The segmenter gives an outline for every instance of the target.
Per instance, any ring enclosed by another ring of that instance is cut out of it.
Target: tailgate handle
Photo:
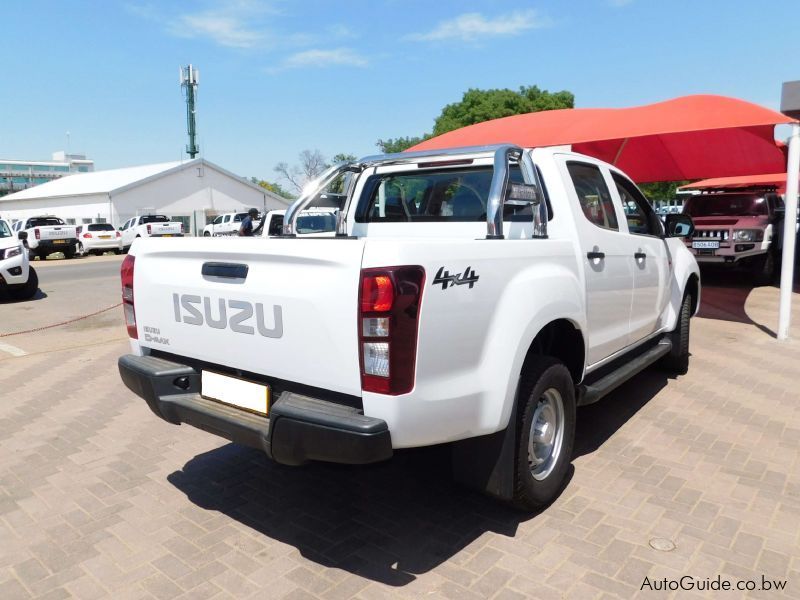
[[[248,264],[225,263],[211,262],[207,262],[202,265],[202,275],[208,277],[213,277],[235,279],[246,279],[248,272]]]

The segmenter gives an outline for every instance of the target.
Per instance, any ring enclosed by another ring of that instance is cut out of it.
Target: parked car
[[[568,477],[575,433],[576,407],[595,402],[652,363],[680,375],[688,370],[690,321],[700,302],[698,265],[679,237],[692,234],[690,217],[670,214],[664,230],[647,199],[618,168],[590,157],[553,148],[527,149],[505,145],[376,156],[329,169],[318,188],[349,189],[335,238],[298,237],[300,216],[320,194],[313,192],[294,203],[284,215],[283,237],[262,245],[240,238],[223,245],[196,238],[178,246],[153,238],[137,244],[121,266],[122,294],[132,353],[119,358],[120,377],[162,420],[188,424],[261,450],[278,463],[295,466],[312,460],[359,464],[388,460],[396,449],[451,443],[455,479],[530,510],[554,501]],[[343,176],[356,177],[352,186],[337,185]]]
[[[683,212],[692,217],[696,227],[693,235],[685,241],[699,264],[714,264],[732,267],[739,266],[749,269],[756,284],[768,284],[774,280],[779,264],[782,245],[782,233],[785,211],[784,200],[775,191],[755,190],[731,192],[714,192],[697,194],[687,199]]]
[[[142,215],[130,219],[124,223],[120,230],[121,237],[119,241],[119,247],[121,251],[127,252],[135,240],[139,238],[158,237],[183,237],[183,223],[176,221],[171,221],[167,216],[161,215]]]
[[[317,208],[313,210],[304,210],[298,216],[296,227],[296,235],[307,237],[330,237],[335,234],[336,222],[336,209]],[[263,230],[262,236],[281,236],[286,210],[274,210],[267,213],[265,226]]]
[[[105,223],[94,223],[90,224],[85,224],[77,227],[77,236],[78,240],[76,250],[78,255],[84,255],[93,254],[100,255],[108,251],[112,251],[118,255],[121,251],[120,245],[121,237],[121,233],[115,230],[112,224]]]
[[[13,299],[22,300],[32,298],[38,289],[38,278],[36,272],[29,264],[28,254],[24,245],[27,235],[27,231],[22,231],[15,236],[10,225],[4,220],[0,220],[0,289],[5,290]]]
[[[51,254],[62,252],[66,258],[73,258],[76,252],[77,239],[75,226],[67,225],[61,218],[51,215],[42,215],[21,220],[15,223],[12,228],[18,238],[26,248],[30,262],[38,257],[43,260]],[[23,237],[19,234],[23,232],[27,234]]]
[[[213,236],[217,237],[222,236],[238,235],[242,220],[249,214],[246,212],[228,213],[218,216],[210,223],[205,226],[202,235],[206,237]],[[254,228],[260,224],[260,218],[253,222]]]

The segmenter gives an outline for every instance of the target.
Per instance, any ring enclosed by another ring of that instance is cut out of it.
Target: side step
[[[672,350],[672,344],[669,339],[665,338],[660,340],[657,344],[642,354],[623,364],[618,368],[592,384],[579,386],[578,406],[585,406],[596,402],[638,373],[654,363]]]

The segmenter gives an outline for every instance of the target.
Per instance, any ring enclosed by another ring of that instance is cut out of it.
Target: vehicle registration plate
[[[53,243],[56,244],[66,244],[68,240],[58,239],[57,240],[53,240]]]
[[[269,386],[252,382],[213,372],[203,370],[201,374],[201,395],[206,398],[214,400],[266,416],[269,410],[270,394]]]
[[[720,242],[715,240],[716,241],[704,241],[696,240],[692,242],[692,248],[697,249],[718,249],[720,246]]]
[[[162,237],[172,237],[172,234],[163,234]]]
[[[108,235],[100,235],[99,238],[102,239],[111,239],[112,236]]]

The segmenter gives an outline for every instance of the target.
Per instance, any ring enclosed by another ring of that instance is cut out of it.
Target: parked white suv
[[[23,244],[27,236],[27,232],[21,232],[17,238],[12,231],[11,227],[5,220],[0,220],[0,291],[5,290],[13,299],[20,300],[28,299],[34,296],[38,288],[38,278],[36,272],[29,264],[28,255]]]
[[[13,231],[27,249],[29,260],[33,260],[37,257],[43,260],[51,254],[62,252],[66,258],[71,258],[75,255],[77,242],[76,233],[76,226],[68,225],[60,218],[52,215],[42,215],[24,219],[17,222],[12,226]],[[20,236],[22,232],[26,233],[25,240]]]
[[[206,237],[213,236],[217,237],[222,236],[237,236],[242,222],[248,215],[247,211],[239,213],[228,213],[218,216],[210,223],[205,226],[202,235]],[[258,219],[253,222],[253,227],[256,228],[260,222]]]
[[[132,218],[125,222],[119,230],[121,235],[119,242],[119,247],[123,252],[127,252],[135,240],[139,238],[154,237],[183,237],[183,224],[177,221],[173,222],[167,216],[161,215],[143,215]]]
[[[77,226],[77,232],[78,241],[77,244],[77,254],[82,256],[92,254],[100,255],[108,251],[113,251],[116,255],[121,252],[120,244],[121,240],[121,233],[114,228],[113,225],[106,223],[93,223]]]
[[[614,166],[587,156],[555,149],[528,149],[504,145],[376,156],[332,168],[285,213],[283,236],[263,245],[242,237],[220,245],[198,238],[175,246],[159,239],[140,242],[122,264],[122,294],[132,353],[118,361],[122,379],[159,417],[174,424],[185,423],[265,451],[274,461],[292,466],[315,460],[355,464],[387,460],[395,449],[452,443],[454,478],[530,510],[540,508],[557,497],[569,473],[578,406],[593,403],[656,361],[675,374],[688,370],[690,318],[699,305],[700,283],[698,265],[680,237],[692,234],[689,215],[667,215],[666,232],[650,204],[628,177]],[[348,191],[337,217],[336,236],[326,239],[297,236],[297,219],[331,188]]]

